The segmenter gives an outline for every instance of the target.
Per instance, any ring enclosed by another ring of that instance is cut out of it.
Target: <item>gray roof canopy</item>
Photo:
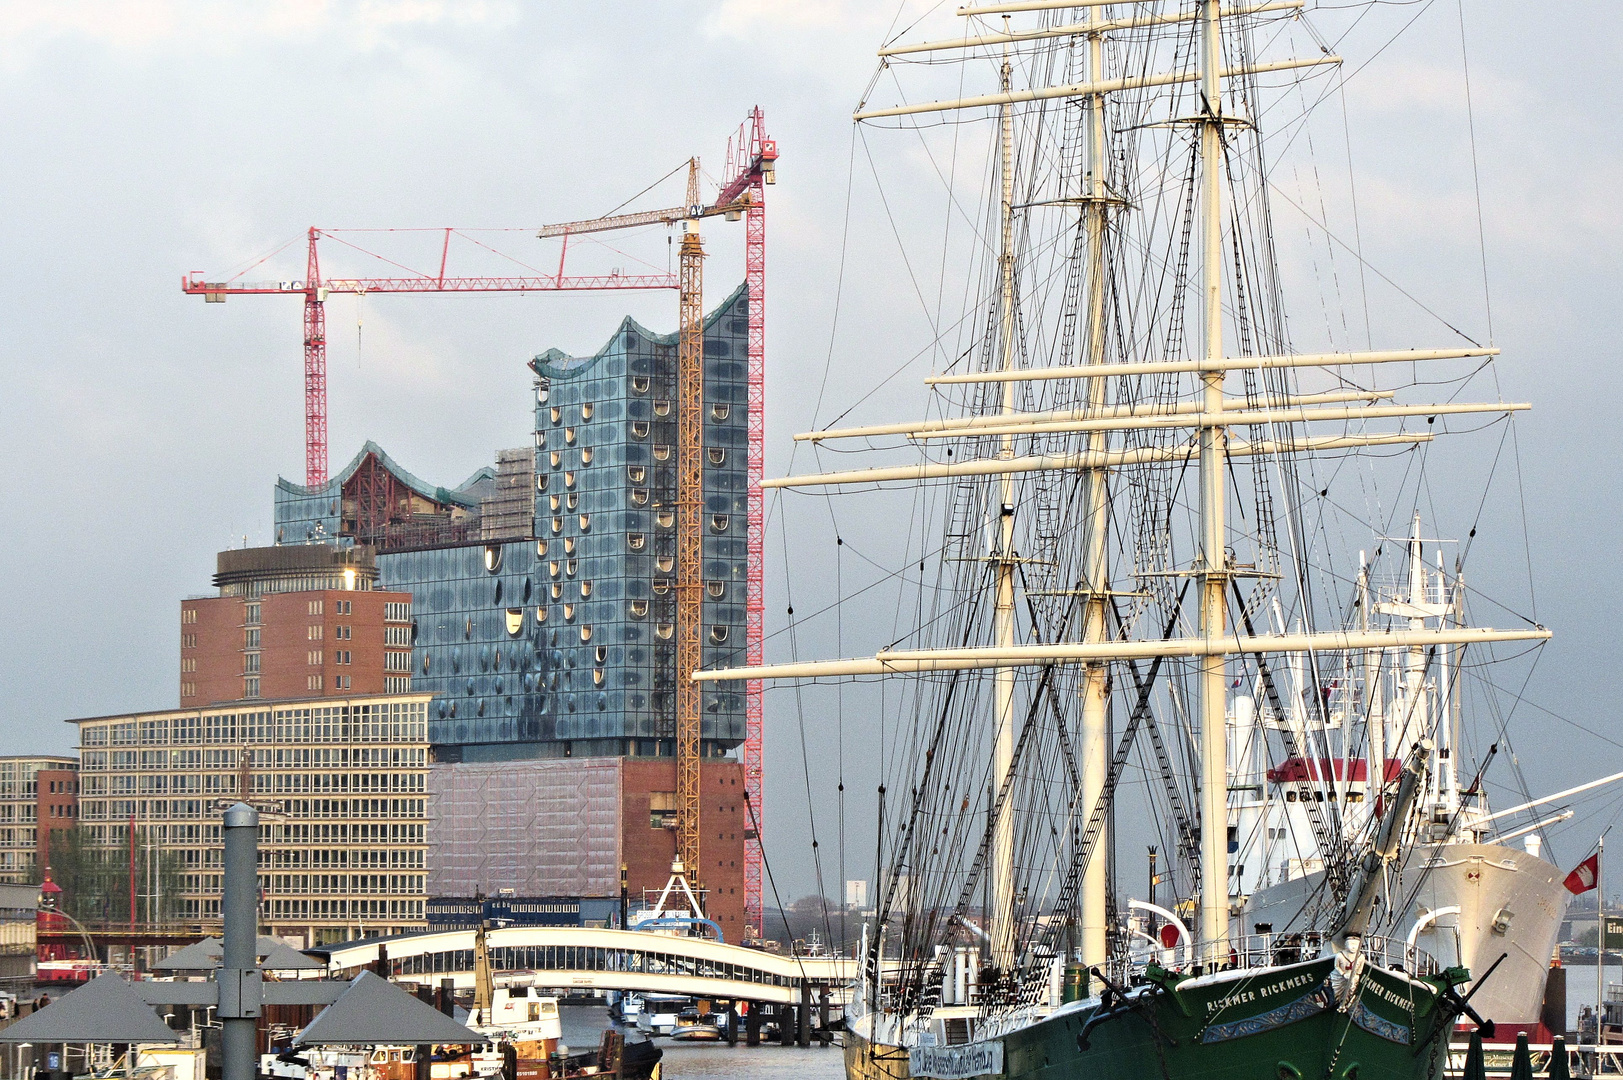
[[[178,971],[183,970],[211,970],[220,966],[223,949],[221,938],[205,938],[175,952],[152,966],[154,970]],[[326,967],[321,962],[295,950],[279,939],[267,936],[258,936],[256,947],[256,955],[263,970],[272,971],[297,970],[317,970]]]
[[[0,1031],[0,1043],[179,1043],[180,1036],[161,1021],[152,1007],[117,973],[107,972],[36,1012],[21,1019]]]
[[[364,972],[351,982],[348,989],[314,1019],[295,1040],[295,1045],[352,1044],[476,1044],[491,1040],[460,1024],[386,980],[370,972]]]

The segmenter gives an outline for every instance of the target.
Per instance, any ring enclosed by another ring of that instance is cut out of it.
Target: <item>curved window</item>
[[[552,578],[556,578],[559,576],[560,568],[560,564],[557,560],[549,561],[548,567],[549,569],[549,574]]]
[[[569,577],[574,577],[578,568],[578,559],[568,559],[565,564],[565,574]]]
[[[502,546],[493,544],[486,546],[484,553],[484,564],[487,571],[493,573],[500,569],[502,558]]]
[[[659,417],[664,417],[670,415],[672,406],[670,400],[666,399],[659,399],[654,401],[653,406],[653,414]]]
[[[726,582],[719,580],[714,580],[706,582],[706,589],[710,597],[720,600],[724,597],[726,590]]]
[[[563,606],[564,617],[566,621],[572,621],[575,613],[575,605],[572,603],[565,603]]]
[[[545,624],[547,617],[547,609],[543,606],[537,606],[535,614],[535,619],[537,624]]]
[[[581,460],[583,466],[591,464],[594,456],[594,449],[590,447],[584,447],[581,452]]]
[[[559,451],[552,451],[549,456],[550,464],[553,469],[560,468],[562,461],[562,453]]]
[[[627,540],[628,550],[635,552],[640,552],[646,549],[646,535],[642,533],[627,533]]]
[[[645,505],[649,502],[650,494],[648,488],[631,488],[629,498],[632,505],[640,507]]]
[[[730,413],[730,405],[726,404],[713,404],[711,408],[711,414],[714,421],[719,422],[725,421],[728,417]]]
[[[544,404],[549,400],[550,394],[550,387],[548,382],[544,380],[537,384],[537,388],[536,395],[538,404]]]
[[[711,641],[718,644],[725,642],[728,636],[729,628],[724,625],[715,625],[711,627],[709,636]]]
[[[600,668],[593,670],[593,682],[595,686],[600,687],[604,685],[605,679],[605,672]]]
[[[569,492],[565,500],[566,508],[571,511],[575,510],[578,506],[578,493],[574,492]]]
[[[718,533],[726,532],[729,528],[730,520],[728,515],[713,515],[711,521],[711,528],[713,532]]]
[[[651,427],[647,421],[632,421],[630,425],[630,429],[632,437],[639,440],[647,438]]]
[[[579,517],[579,526],[582,533],[590,530],[590,514],[581,514]]]
[[[426,651],[425,652],[422,658],[421,668],[424,675],[428,675],[430,668],[430,657]]]
[[[591,420],[594,410],[594,405],[590,402],[582,403],[581,410],[582,420]]]
[[[656,461],[662,462],[670,460],[672,453],[672,446],[665,444],[657,444],[653,449],[653,455]]]
[[[542,559],[546,557],[548,550],[548,541],[544,539],[538,539],[536,546],[537,559]]]
[[[594,652],[594,657],[595,661],[599,666],[606,662],[608,650],[606,646],[599,645]]]
[[[674,633],[674,623],[663,622],[656,625],[656,636],[661,640],[670,640]]]
[[[471,639],[471,637],[473,626],[473,621],[471,616],[466,618],[465,623],[465,639]]]
[[[574,445],[576,438],[576,430],[573,426],[565,428],[565,439],[566,445]]]
[[[592,639],[593,633],[593,627],[589,624],[583,624],[580,628],[580,638],[583,643],[588,642]]]
[[[576,546],[576,540],[572,537],[567,537],[564,541],[564,551],[566,555],[570,555],[574,554]]]
[[[591,596],[593,588],[593,582],[590,580],[582,580],[580,584],[580,593],[583,600]]]
[[[644,482],[646,477],[646,469],[644,466],[630,465],[627,469],[628,480],[634,484],[640,484]]]
[[[563,587],[561,582],[553,582],[550,587],[550,592],[552,599],[556,600],[561,599],[562,591]]]
[[[506,629],[510,637],[516,637],[522,632],[524,608],[508,608],[505,612]]]
[[[630,380],[631,389],[634,393],[641,394],[647,393],[650,387],[650,381],[648,377],[644,376],[633,376]]]
[[[641,619],[646,617],[649,608],[648,601],[644,599],[634,600],[628,602],[628,609],[631,616],[636,619]]]
[[[713,447],[708,449],[707,453],[710,463],[714,466],[720,466],[725,463],[726,457],[726,449]]]
[[[549,502],[550,508],[553,512],[557,512],[560,508],[561,504],[561,499],[559,495],[555,494],[549,496]]]
[[[666,578],[655,578],[652,583],[652,588],[654,593],[661,596],[665,595],[670,591],[671,585],[670,580]]]
[[[561,534],[563,527],[563,519],[560,517],[554,517],[551,521],[551,530],[554,535]]]
[[[656,523],[659,527],[669,529],[675,524],[675,514],[674,510],[664,509],[656,512]]]
[[[545,492],[547,488],[550,474],[542,472],[537,472],[535,476],[537,492]]]
[[[674,558],[671,556],[661,556],[656,558],[656,568],[662,573],[670,573],[674,566]]]
[[[570,470],[565,472],[564,477],[566,489],[573,489],[576,482],[576,475],[574,471]]]
[[[561,422],[562,409],[559,407],[552,407],[550,410],[550,418],[552,423],[556,425]]]
[[[499,580],[495,582],[493,604],[500,606],[503,596],[503,583]]]

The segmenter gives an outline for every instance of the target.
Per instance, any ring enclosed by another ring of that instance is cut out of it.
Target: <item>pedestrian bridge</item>
[[[800,1003],[803,987],[828,987],[832,1000],[844,1001],[846,988],[857,975],[857,961],[847,958],[782,955],[699,938],[653,932],[569,927],[507,927],[486,932],[491,965],[498,984],[525,984],[553,988],[650,992],[757,1002]],[[354,941],[324,947],[331,975],[349,978],[363,968],[377,969],[378,961],[395,981],[437,984],[450,977],[460,989],[473,986],[475,930],[458,930]]]

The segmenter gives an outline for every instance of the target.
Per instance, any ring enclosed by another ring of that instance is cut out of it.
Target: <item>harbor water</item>
[[[665,1053],[660,1067],[665,1080],[743,1080],[843,1080],[843,1054],[838,1047],[785,1048],[775,1044],[749,1048],[740,1043],[736,1048],[714,1043],[685,1043],[660,1038],[657,1043]],[[596,1047],[604,1030],[612,1025],[606,1008],[599,1006],[560,1006],[560,1015],[564,1040],[575,1052]]]

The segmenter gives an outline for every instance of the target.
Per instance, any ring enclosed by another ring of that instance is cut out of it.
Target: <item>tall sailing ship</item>
[[[880,53],[901,104],[862,103],[856,122],[902,129],[911,146],[937,125],[965,142],[985,133],[990,184],[970,302],[935,376],[926,418],[808,433],[802,440],[873,452],[884,464],[766,482],[821,493],[905,487],[940,532],[916,545],[918,599],[905,639],[874,656],[699,672],[699,680],[894,680],[903,700],[885,724],[906,742],[882,789],[882,883],[847,1021],[847,1075],[868,1078],[1277,1076],[1362,1080],[1440,1076],[1448,1034],[1462,1016],[1480,1020],[1464,996],[1474,975],[1393,934],[1428,871],[1410,863],[1439,764],[1457,751],[1436,708],[1380,724],[1377,775],[1357,803],[1297,802],[1295,815],[1255,811],[1237,789],[1251,767],[1315,769],[1331,706],[1350,746],[1368,740],[1381,678],[1420,676],[1401,700],[1416,707],[1436,670],[1549,634],[1531,622],[1503,631],[1394,608],[1379,619],[1345,617],[1378,606],[1337,543],[1349,533],[1335,493],[1394,465],[1411,473],[1382,505],[1413,501],[1432,440],[1454,429],[1496,425],[1526,405],[1470,401],[1462,390],[1497,351],[1474,343],[1378,351],[1298,351],[1287,326],[1271,219],[1269,169],[1289,136],[1336,84],[1339,62],[1300,20],[1301,0],[1021,1],[960,8],[967,29],[952,40],[891,41]],[[1246,894],[1265,891],[1237,859],[1244,827],[1303,832],[1317,859],[1260,918]],[[1118,831],[1166,837],[1173,901],[1121,903],[1110,853]],[[1414,547],[1370,531],[1379,573]],[[1443,402],[1399,400],[1447,384]],[[932,80],[957,96],[921,101]],[[949,211],[962,221],[974,203],[954,197]],[[1121,783],[1131,763],[1149,784]],[[961,166],[931,158],[944,180]],[[1290,671],[1297,700],[1280,697]]]

